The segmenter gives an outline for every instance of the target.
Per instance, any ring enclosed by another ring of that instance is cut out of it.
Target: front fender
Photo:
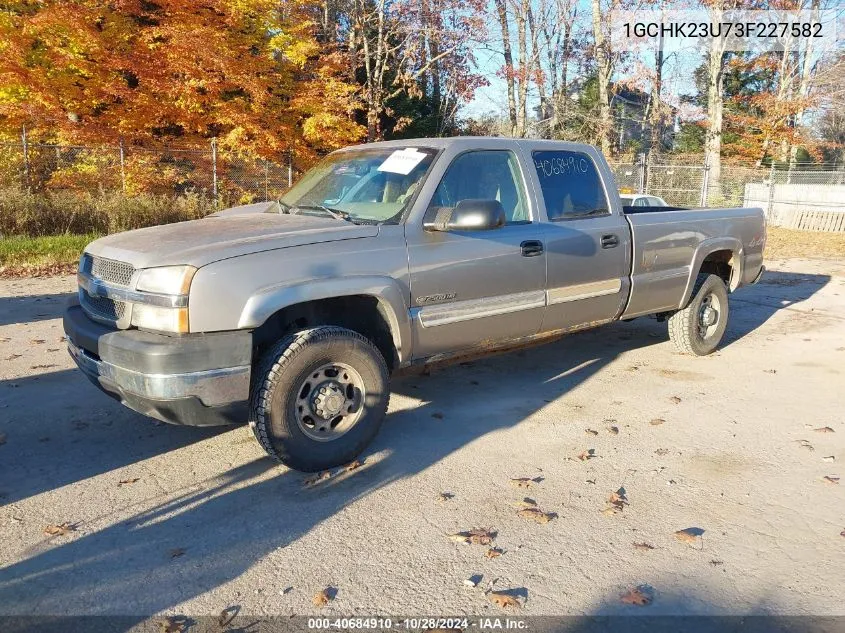
[[[703,240],[696,250],[690,263],[688,280],[678,308],[683,309],[690,300],[695,283],[703,262],[708,255],[717,251],[728,250],[732,252],[734,269],[729,288],[732,291],[736,289],[742,278],[744,259],[744,249],[741,241],[733,237],[717,237]]]
[[[264,288],[250,296],[241,313],[238,324],[238,329],[252,329],[260,326],[271,316],[281,309],[294,305],[310,301],[356,295],[374,296],[388,322],[400,364],[411,359],[411,331],[408,306],[405,295],[396,281],[390,277],[372,276],[346,276],[341,278],[320,279],[286,285],[279,285]]]

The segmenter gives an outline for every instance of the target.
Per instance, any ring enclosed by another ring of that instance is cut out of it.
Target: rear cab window
[[[603,184],[593,161],[588,155],[580,152],[560,150],[534,151],[532,155],[549,220],[553,221],[610,215],[610,209]]]

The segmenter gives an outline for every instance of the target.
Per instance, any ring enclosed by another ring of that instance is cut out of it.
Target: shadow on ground
[[[516,425],[548,402],[561,397],[603,369],[623,352],[666,340],[666,325],[642,319],[564,338],[556,343],[397,380],[393,390],[421,399],[422,407],[390,413],[372,451],[384,451],[387,456],[350,474],[304,489],[303,476],[261,458],[228,470],[199,489],[194,488],[110,527],[60,543],[0,570],[0,602],[8,613],[62,614],[70,604],[75,613],[139,613],[134,622],[202,594],[237,577],[270,552],[285,547],[357,499],[394,482],[423,471],[484,434]],[[77,372],[65,371],[40,377],[0,383],[0,393],[9,403],[9,418],[0,430],[9,436],[0,465],[1,484],[6,502],[79,481],[226,431],[156,426],[117,405],[95,390]],[[770,292],[766,286],[741,306],[735,304],[728,335],[733,342],[758,328],[783,306],[781,288],[788,292],[791,303],[808,298],[825,284],[824,276],[780,274],[779,279],[802,278]],[[189,546],[191,555],[171,559],[169,550]],[[88,424],[86,439],[78,440],[78,424]],[[51,400],[63,403],[58,414]],[[459,426],[448,421],[457,418],[464,420]]]
[[[61,317],[61,313],[74,293],[58,293],[54,294],[0,297],[0,326],[18,323],[29,323]]]

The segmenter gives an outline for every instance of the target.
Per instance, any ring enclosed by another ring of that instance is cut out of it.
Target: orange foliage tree
[[[357,92],[337,52],[317,42],[314,16],[320,9],[304,0],[210,0],[200,3],[189,0],[84,0],[76,2],[24,0],[6,3],[0,18],[0,134],[16,136],[25,125],[32,139],[67,143],[116,144],[120,138],[129,146],[205,145],[210,137],[217,137],[220,151],[278,160],[289,149],[306,158],[361,138],[365,130],[353,121]]]

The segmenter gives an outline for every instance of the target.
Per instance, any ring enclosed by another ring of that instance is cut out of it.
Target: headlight
[[[150,301],[135,302],[132,309],[131,324],[136,327],[158,331],[181,333],[187,333],[189,329],[187,297],[196,268],[189,266],[169,266],[142,270],[138,279],[135,290],[139,293],[148,293],[160,296],[150,297]],[[161,305],[160,299],[165,299],[165,305]]]
[[[185,333],[189,332],[188,308],[173,308],[156,306],[139,303],[133,304],[131,322],[133,326],[156,331],[180,333]]]
[[[137,291],[176,295],[187,295],[192,279],[197,269],[191,266],[168,266],[142,270],[136,285]]]

